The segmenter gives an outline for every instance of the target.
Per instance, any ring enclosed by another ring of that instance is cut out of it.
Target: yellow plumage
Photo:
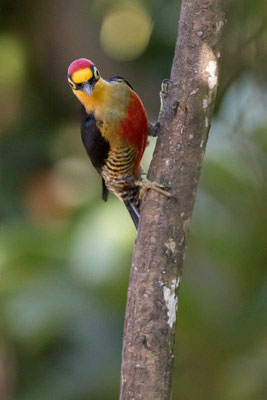
[[[119,132],[121,121],[125,120],[130,101],[129,88],[125,83],[125,85],[118,82],[109,82],[100,78],[94,89],[92,96],[85,92],[74,90],[72,91],[84,106],[88,114],[93,113],[103,136],[108,140],[112,147],[115,146],[115,148],[125,146],[125,140],[122,136],[118,134]]]

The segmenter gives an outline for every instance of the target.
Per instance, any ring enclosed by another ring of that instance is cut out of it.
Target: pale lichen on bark
[[[221,52],[221,38],[225,23],[224,0],[183,0],[181,9],[178,36],[170,79],[171,83],[164,113],[160,114],[160,131],[148,176],[150,180],[158,182],[169,188],[173,197],[169,198],[153,191],[148,192],[143,202],[139,229],[134,252],[130,278],[125,319],[122,359],[122,371],[120,400],[170,400],[171,391],[176,312],[178,301],[178,287],[181,277],[186,245],[187,234],[193,209],[203,159],[215,100],[219,73],[218,65]]]
[[[180,282],[180,278],[177,279],[173,279],[170,288],[166,286],[163,286],[163,294],[167,309],[168,322],[167,320],[167,322],[171,329],[173,327],[176,321],[176,315],[178,307],[178,297],[177,290],[179,287]]]

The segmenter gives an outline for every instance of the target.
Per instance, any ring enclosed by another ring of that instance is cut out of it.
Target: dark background
[[[129,80],[144,101],[150,120],[156,121],[159,105],[159,92],[161,80],[169,76],[176,36],[179,5],[177,1],[145,0],[141,1],[89,0],[52,1],[42,0],[0,1],[0,320],[0,400],[109,400],[118,398],[123,321],[131,256],[135,237],[135,230],[123,205],[111,195],[107,204],[101,201],[100,178],[89,163],[81,142],[79,128],[79,104],[69,88],[66,77],[67,66],[76,58],[85,57],[93,60],[103,76],[122,75]],[[266,93],[267,63],[267,6],[264,0],[232,0],[225,35],[219,91],[190,233],[182,285],[180,290],[173,400],[262,400],[267,397],[266,267],[267,245],[267,193],[266,189],[267,165],[267,97]],[[143,163],[146,169],[151,158],[154,143],[152,139]]]

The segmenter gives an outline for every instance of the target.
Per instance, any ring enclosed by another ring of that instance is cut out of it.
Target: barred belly
[[[139,203],[139,187],[135,186],[135,181],[136,179],[133,174],[135,160],[137,153],[136,148],[124,147],[114,150],[110,150],[105,164],[102,168],[101,173],[102,176],[108,189],[114,193],[120,200],[134,202],[138,207]]]

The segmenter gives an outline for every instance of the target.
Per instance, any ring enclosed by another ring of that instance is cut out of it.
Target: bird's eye
[[[98,80],[100,76],[99,72],[95,66],[94,68],[94,75],[95,79],[97,79]]]

